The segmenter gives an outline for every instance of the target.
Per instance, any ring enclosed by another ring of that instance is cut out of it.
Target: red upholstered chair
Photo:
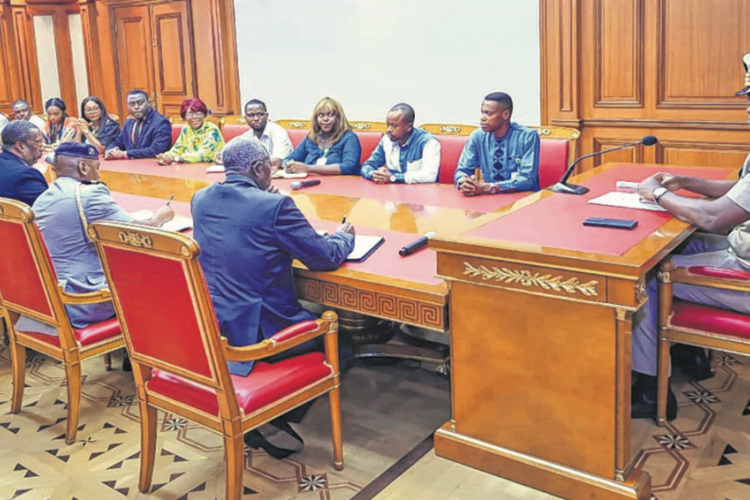
[[[361,152],[360,165],[367,161],[384,135],[383,132],[375,131],[358,131],[354,130],[360,140]]]
[[[454,184],[454,176],[461,153],[468,139],[468,136],[448,135],[437,135],[435,136],[441,145],[441,160],[438,178],[438,183],[443,184]]]
[[[81,390],[81,362],[86,359],[124,347],[124,342],[117,319],[112,319],[78,330],[71,325],[64,305],[81,305],[105,302],[111,299],[108,289],[86,294],[73,294],[63,291],[59,285],[31,209],[27,205],[0,197],[0,241],[3,247],[0,253],[0,314],[4,317],[8,329],[12,362],[13,384],[11,412],[18,413],[21,409],[25,383],[26,348],[33,349],[61,362],[65,370],[68,398],[66,443],[71,444],[75,439],[79,421]],[[59,337],[33,332],[19,331],[14,328],[11,315],[21,314],[57,328]]]
[[[750,292],[750,273],[736,270],[702,266],[678,267],[668,260],[662,265],[659,274],[659,308],[658,379],[657,425],[661,426],[665,425],[670,362],[670,345],[675,342],[744,355],[750,355],[750,316],[708,306],[688,302],[673,298],[673,285],[679,283],[728,290]]]
[[[111,223],[95,223],[88,227],[103,263],[133,366],[141,415],[141,468],[139,488],[142,492],[150,491],[156,448],[157,409],[181,415],[221,434],[225,442],[227,477],[226,499],[239,500],[241,496],[243,465],[243,434],[329,391],[333,432],[334,466],[339,470],[343,469],[337,339],[338,326],[336,313],[325,312],[322,320],[298,323],[257,344],[242,348],[230,347],[221,336],[198,259],[200,251],[197,243],[184,235],[132,225]],[[304,354],[271,364],[260,360],[325,335],[325,353]],[[231,376],[226,362],[258,360],[249,377]]]
[[[300,130],[302,129],[287,129],[293,148],[296,148],[307,136],[310,131],[306,129]]]
[[[223,138],[227,143],[231,140],[241,135],[250,129],[250,128],[247,124],[245,116],[241,115],[234,115],[232,116],[226,116],[221,118],[221,126]]]
[[[558,138],[549,138],[541,137],[540,142],[539,177],[540,190],[555,184],[561,179],[567,168],[570,145],[569,140]]]

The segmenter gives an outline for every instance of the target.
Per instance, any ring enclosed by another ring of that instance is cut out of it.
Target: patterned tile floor
[[[108,499],[211,500],[224,498],[224,473],[222,441],[217,435],[173,415],[162,414],[152,495],[141,494],[137,488],[139,465],[139,417],[131,375],[118,369],[106,372],[101,358],[85,361],[81,423],[77,443],[65,445],[66,394],[61,366],[41,355],[29,356],[23,411],[16,415],[10,414],[11,373],[10,356],[4,345],[0,349],[0,499],[25,500],[97,500]],[[247,449],[243,499],[277,499],[344,500],[350,498],[404,455],[449,418],[449,384],[447,378],[423,370],[396,366],[370,366],[358,363],[344,378],[342,392],[346,469],[340,473],[333,469],[328,405],[325,399],[317,401],[298,430],[306,440],[306,449],[286,460],[276,461],[262,452]],[[113,367],[121,367],[119,355],[114,355]]]

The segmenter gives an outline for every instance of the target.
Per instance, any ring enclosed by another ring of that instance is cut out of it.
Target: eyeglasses
[[[40,149],[44,147],[45,145],[46,144],[42,141],[21,141],[26,144],[35,146],[38,149]]]
[[[267,113],[265,112],[258,112],[260,113],[256,113],[246,114],[246,118],[251,119],[258,119],[263,117],[267,115]]]
[[[197,117],[204,117],[206,116],[205,113],[199,111],[195,112],[191,111],[187,111],[185,116],[186,118],[187,119]]]

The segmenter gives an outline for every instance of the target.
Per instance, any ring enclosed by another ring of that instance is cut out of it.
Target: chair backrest
[[[470,125],[454,124],[441,124],[426,124],[420,125],[420,128],[435,135],[467,136],[471,134],[478,127]]]
[[[284,120],[275,120],[275,122],[283,128],[288,130],[292,130],[296,129],[301,130],[306,130],[306,131],[310,129],[310,121],[308,120],[282,119]]]
[[[539,178],[540,190],[557,183],[562,177],[567,168],[569,156],[570,143],[567,139],[540,137],[540,144],[539,171]]]
[[[221,128],[223,137],[226,143],[227,142],[241,135],[250,129],[247,123],[245,116],[241,115],[231,115],[229,116],[222,117],[221,122]]]
[[[441,159],[438,179],[438,183],[443,184],[454,184],[454,176],[461,153],[468,139],[468,136],[450,135],[435,135],[441,146]]]
[[[171,128],[171,143],[173,146],[176,142],[183,128],[184,124],[180,123],[172,123]]]
[[[218,326],[198,259],[200,248],[193,239],[180,234],[128,224],[99,222],[89,225],[89,234],[95,244],[109,283],[115,307],[128,350],[133,361],[151,368],[159,369],[216,391],[219,398],[229,395],[226,403],[239,412],[223,352]]]
[[[356,121],[354,122],[350,121],[350,125],[353,131],[358,132],[362,131],[375,132],[385,132],[387,128],[387,124],[385,122],[367,121]]]
[[[24,315],[54,326],[58,326],[67,319],[57,288],[57,280],[38,228],[34,222],[34,213],[26,204],[13,200],[0,198],[0,240],[2,247],[0,254],[0,305],[10,311]]]
[[[528,128],[535,129],[539,135],[541,139],[565,139],[569,141],[568,155],[567,162],[569,164],[574,160],[576,153],[576,141],[581,135],[580,131],[572,128],[553,126],[528,126]]]
[[[378,145],[384,134],[382,132],[360,131],[355,130],[355,134],[359,137],[361,148],[361,153],[360,164],[364,164],[369,158]]]

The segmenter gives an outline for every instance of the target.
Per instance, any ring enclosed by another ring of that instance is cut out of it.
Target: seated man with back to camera
[[[659,173],[641,182],[637,191],[643,199],[656,202],[675,217],[696,227],[703,232],[695,233],[679,255],[673,255],[670,259],[677,267],[709,266],[750,272],[750,161],[749,154],[742,168],[739,180],[710,180]],[[637,378],[632,391],[631,413],[633,418],[655,418],[657,393],[658,287],[655,276],[647,284],[648,302],[634,321],[632,335],[632,367]],[[672,289],[675,298],[750,315],[750,302],[746,292],[703,287],[676,283]],[[675,396],[670,387],[668,392],[667,420],[676,419],[677,405]],[[748,97],[748,121],[750,124],[750,85],[735,94]],[[701,195],[706,198],[692,198],[676,194],[680,189]],[[747,82],[750,81],[750,53],[744,57]]]
[[[540,140],[537,132],[510,121],[514,107],[511,97],[503,92],[495,92],[486,96],[481,107],[480,128],[471,133],[461,154],[454,177],[458,189],[467,196],[539,190],[539,162]],[[476,179],[474,173],[477,168],[481,169],[482,181]]]
[[[395,183],[433,183],[437,181],[440,165],[440,143],[432,134],[414,127],[415,114],[414,109],[409,105],[402,102],[392,107],[388,113],[386,119],[387,126],[386,133],[370,157],[363,165],[361,173],[362,177],[380,184]]]
[[[331,235],[320,236],[290,198],[277,193],[271,184],[271,161],[265,147],[256,139],[236,138],[229,142],[223,152],[226,180],[203,189],[195,194],[192,203],[192,213],[195,227],[194,236],[201,248],[199,260],[203,270],[222,336],[226,337],[232,346],[241,347],[255,344],[298,322],[315,319],[297,300],[292,264],[296,258],[313,271],[331,271],[342,265],[354,246],[354,228],[347,222]],[[261,447],[279,459],[291,452],[288,446],[273,448],[265,438],[272,439],[268,427],[252,431],[245,436],[246,443],[253,448]],[[305,411],[296,411],[273,423],[302,444],[302,440],[287,423],[298,423]],[[272,362],[318,348],[317,342],[302,345],[266,361]],[[254,365],[253,361],[229,363],[230,373],[248,377]]]
[[[141,90],[131,90],[127,96],[126,103],[131,116],[125,122],[120,133],[116,138],[107,148],[105,152],[105,159],[129,159],[154,158],[158,155],[167,151],[171,145],[171,125],[168,119],[150,107],[147,94]]]
[[[75,142],[64,142],[59,145],[54,155],[54,169],[58,177],[33,205],[37,223],[60,284],[64,290],[73,293],[83,293],[94,292],[107,287],[106,278],[93,243],[85,232],[88,224],[98,221],[109,221],[142,224],[156,227],[173,218],[173,210],[165,205],[148,221],[139,223],[119,206],[113,199],[106,185],[99,181],[99,154],[94,146]],[[98,304],[66,307],[71,323],[76,330],[113,317],[115,313],[111,302]],[[36,332],[56,336],[57,332],[55,328],[22,315],[16,325],[16,330]],[[79,200],[83,212],[79,212]]]

